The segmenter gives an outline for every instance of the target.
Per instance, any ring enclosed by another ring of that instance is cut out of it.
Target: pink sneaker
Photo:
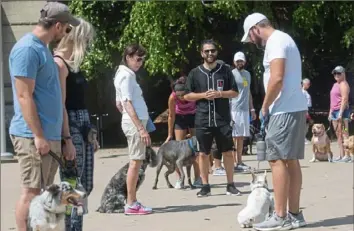
[[[132,204],[134,205],[126,205],[125,208],[125,215],[145,215],[150,214],[152,213],[152,209],[144,206],[138,202],[137,201]]]

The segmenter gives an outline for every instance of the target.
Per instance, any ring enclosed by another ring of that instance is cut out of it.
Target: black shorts
[[[195,128],[195,116],[194,114],[184,115],[176,114],[175,117],[175,123],[174,125],[176,130],[185,130]]]
[[[197,128],[196,131],[196,135],[199,145],[199,151],[208,155],[210,154],[213,140],[215,138],[216,143],[218,151],[221,152],[225,152],[232,151],[233,149],[232,128],[228,125],[224,125],[226,126],[218,127],[211,127]]]

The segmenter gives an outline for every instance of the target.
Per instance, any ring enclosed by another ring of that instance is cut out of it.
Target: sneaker
[[[297,214],[293,214],[289,212],[288,211],[288,216],[291,222],[293,228],[298,228],[306,226],[307,224],[304,218],[302,211],[301,211]]]
[[[182,183],[181,180],[177,180],[174,188],[177,189],[181,189],[182,188],[181,183]]]
[[[262,231],[269,231],[284,230],[288,230],[292,229],[292,225],[290,220],[288,216],[287,216],[283,218],[279,217],[274,211],[273,214],[269,216],[266,220],[260,223],[252,225],[255,230]]]
[[[202,186],[202,180],[200,177],[194,181],[193,186],[198,187],[196,188],[201,188]]]
[[[205,184],[204,186],[203,184],[201,189],[197,194],[198,197],[206,197],[211,195],[211,191],[210,186],[209,184]]]
[[[352,159],[351,158],[351,157],[347,155],[342,158],[336,161],[336,162],[341,163],[350,163]]]
[[[234,171],[239,172],[243,172],[248,171],[252,168],[251,167],[244,164],[245,163],[239,163],[241,164],[237,164],[234,168]]]
[[[218,168],[216,168],[213,174],[215,176],[225,176],[226,174],[226,172],[224,168],[222,167]]]
[[[229,183],[228,185],[227,183],[226,194],[227,195],[234,195],[238,196],[242,194],[241,193],[235,186],[234,183]]]
[[[337,162],[341,160],[343,158],[339,156],[335,158],[334,157],[333,162]]]
[[[140,203],[136,201],[131,205],[126,205],[124,209],[125,211],[124,210],[125,215],[145,215],[150,214],[152,213],[152,209],[144,206]]]

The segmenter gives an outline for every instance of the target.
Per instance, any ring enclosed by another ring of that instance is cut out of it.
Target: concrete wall
[[[33,26],[37,23],[40,14],[40,10],[46,1],[42,0],[33,1],[29,1],[3,0],[1,3],[1,22],[2,36],[1,40],[3,47],[3,61],[4,87],[5,109],[5,118],[6,130],[8,130],[9,123],[12,117],[13,113],[13,99],[11,85],[11,80],[9,75],[8,62],[8,57],[11,50],[13,46],[16,42],[19,39],[25,34],[33,30]],[[6,145],[10,148],[11,148],[11,145]]]

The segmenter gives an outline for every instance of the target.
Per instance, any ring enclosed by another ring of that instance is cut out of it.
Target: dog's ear
[[[252,182],[255,182],[256,180],[256,176],[253,170],[251,170],[252,180]]]
[[[60,186],[56,184],[51,184],[53,185],[48,186],[46,190],[47,191],[52,194],[55,195],[57,195],[60,191]]]

